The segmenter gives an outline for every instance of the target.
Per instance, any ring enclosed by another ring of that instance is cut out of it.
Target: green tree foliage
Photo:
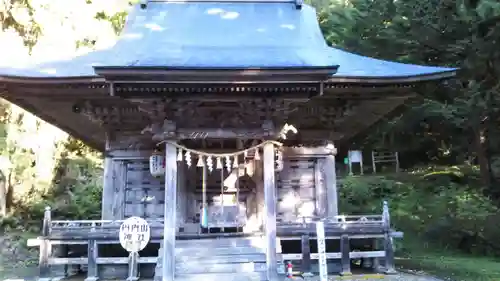
[[[383,199],[390,202],[391,220],[397,229],[405,232],[405,236],[417,236],[421,240],[430,242],[445,248],[458,249],[464,252],[481,255],[500,255],[500,244],[495,237],[500,236],[500,226],[494,222],[499,220],[499,209],[486,197],[476,190],[474,186],[469,184],[467,177],[462,174],[464,182],[459,184],[444,180],[437,184],[423,176],[410,176],[405,178],[393,177],[354,177],[345,179],[339,198],[341,198],[339,207],[345,214],[368,214],[380,212]]]
[[[67,136],[46,123],[38,119],[21,109],[13,106],[7,102],[2,100],[0,106],[0,226],[16,228],[38,227],[43,215],[43,211],[46,206],[52,206],[56,218],[73,218],[78,219],[99,218],[101,214],[102,174],[102,160],[101,154],[91,149],[80,141]],[[54,138],[50,136],[59,133],[59,138]]]
[[[36,0],[8,0],[0,2],[0,31],[13,30],[23,39],[23,44],[31,50],[37,43],[41,36],[43,36],[44,26],[37,18],[37,12],[41,10],[53,9],[57,9],[57,7],[62,7],[73,6],[76,10],[80,7],[76,1],[68,2],[61,1],[48,4],[44,4],[40,3]],[[106,11],[96,11],[94,18],[98,20],[108,21],[117,35],[122,29],[125,21],[126,11],[121,11],[110,13]],[[96,40],[92,38],[82,38],[76,42],[76,47],[87,46],[95,46]],[[97,4],[105,2],[106,0],[82,0],[87,5]],[[130,1],[122,0],[130,5],[135,4],[135,0]]]
[[[401,151],[408,150],[428,153],[430,147],[436,148],[429,158],[449,157],[452,163],[464,159],[468,156],[476,156],[481,167],[483,182],[487,185],[491,185],[490,162],[489,155],[500,148],[495,144],[498,133],[499,92],[500,85],[499,76],[500,49],[497,44],[500,37],[500,2],[493,0],[428,0],[424,1],[410,0],[353,0],[342,2],[322,3],[319,7],[320,23],[328,41],[332,44],[363,55],[409,63],[459,67],[459,79],[432,86],[428,85],[418,88],[424,98],[422,103],[411,106],[405,114],[378,127],[379,134],[373,136],[379,139],[381,134],[392,135],[395,143],[391,143]]]

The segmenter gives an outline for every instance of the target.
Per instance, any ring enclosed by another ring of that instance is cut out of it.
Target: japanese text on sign
[[[126,220],[122,223],[120,227],[119,238],[121,246],[126,250],[130,252],[138,252],[142,250],[146,247],[149,242],[150,238],[150,227],[147,221],[139,217],[131,217]]]
[[[316,224],[317,239],[318,257],[319,269],[320,277],[320,281],[327,281],[328,279],[327,265],[326,252],[325,240],[324,223],[321,221],[317,221]]]

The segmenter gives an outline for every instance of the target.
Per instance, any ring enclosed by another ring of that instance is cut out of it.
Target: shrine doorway
[[[186,187],[179,187],[184,190],[189,208],[184,226],[191,227],[190,233],[195,232],[202,236],[233,236],[230,234],[262,234],[263,228],[264,198],[262,162],[262,149],[259,153],[258,149],[253,148],[248,151],[232,148],[224,150],[234,154],[229,156],[216,156],[218,152],[211,154],[212,150],[208,149],[197,151],[191,149],[190,164],[184,167]],[[185,152],[181,155],[185,158]]]

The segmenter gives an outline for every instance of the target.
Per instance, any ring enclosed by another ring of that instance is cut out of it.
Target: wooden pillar
[[[113,179],[113,161],[111,157],[106,153],[110,148],[110,139],[108,135],[106,137],[106,141],[103,168],[104,168],[103,175],[103,181],[102,204],[102,216],[101,216],[103,220],[109,220],[118,219],[113,216],[113,204],[111,203],[115,201],[115,196],[114,192],[115,190],[113,184],[114,180]]]
[[[301,266],[302,276],[305,277],[309,277],[313,276],[311,272],[311,258],[310,253],[311,255],[310,243],[310,239],[309,234],[305,234],[301,236],[301,243],[302,261]]]
[[[51,226],[51,208],[47,206],[45,209],[42,230],[42,240],[40,245],[39,258],[39,280],[50,280],[51,274],[51,268],[49,264],[49,259],[51,256],[52,246],[49,239]]]
[[[88,256],[87,273],[87,277],[84,281],[94,281],[98,280],[98,267],[97,263],[98,253],[98,249],[97,240],[95,239],[90,239],[88,243]],[[96,230],[96,226],[94,222],[92,225],[91,232],[95,232]]]
[[[264,144],[263,161],[263,175],[264,185],[265,207],[265,216],[266,248],[267,279],[268,281],[273,281],[278,279],[277,270],[276,243],[276,207],[275,176],[275,161],[274,144],[270,143]]]
[[[393,240],[391,234],[391,229],[389,209],[387,201],[383,201],[383,211],[382,215],[384,223],[384,239],[385,261],[385,274],[396,274],[394,263],[394,249]]]
[[[349,238],[347,234],[342,234],[341,237],[340,241],[341,257],[341,267],[342,267],[341,271],[341,275],[343,276],[347,276],[353,274],[351,273],[350,258],[350,242]]]
[[[324,162],[325,162],[323,158],[317,158],[316,161],[314,170],[315,194],[316,200],[315,204],[316,212],[316,216],[323,218],[327,215],[327,194],[324,181],[322,181],[322,171],[324,171]]]
[[[327,218],[331,219],[338,215],[338,194],[336,172],[336,165],[335,161],[336,149],[333,145],[334,144],[330,144],[326,147],[330,149],[331,154],[326,156],[324,160],[324,182],[326,187],[327,199],[328,202],[327,207]]]
[[[175,246],[176,224],[176,218],[177,212],[176,208],[177,194],[177,173],[176,148],[171,142],[166,142],[165,147],[165,187],[164,220],[163,246],[162,273],[162,281],[173,281],[175,273]]]
[[[177,190],[177,221],[176,225],[178,228],[183,227],[186,221],[187,215],[187,205],[186,207],[187,199],[186,182],[186,178],[185,174],[187,170],[185,165],[180,166],[182,167],[178,167]]]

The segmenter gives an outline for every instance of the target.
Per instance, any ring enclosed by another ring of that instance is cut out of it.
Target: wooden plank
[[[325,157],[329,155],[330,154],[330,150],[326,149],[326,147],[287,147],[283,149],[283,153],[284,157],[291,158],[299,156],[308,156],[321,157]]]
[[[263,173],[264,185],[265,207],[265,213],[264,211],[265,218],[266,246],[267,280],[272,281],[277,280],[278,276],[277,266],[276,245],[276,219],[275,172],[275,153],[274,144],[269,143],[264,145],[263,151]]]
[[[385,254],[384,251],[360,251],[356,252],[350,252],[348,256],[352,259],[367,258],[371,258],[384,257]],[[300,253],[298,254],[282,254],[283,259],[286,260],[301,260],[302,258],[302,254]],[[326,253],[326,258],[329,259],[341,259],[342,255],[339,251],[334,253]],[[319,258],[319,254],[317,253],[311,253],[311,260],[318,260]]]
[[[173,133],[176,139],[182,140],[185,139],[193,140],[196,139],[261,139],[266,138],[273,137],[278,133],[272,130],[260,129],[243,129],[235,128],[231,129],[229,128],[225,129],[215,128],[180,128]],[[157,141],[161,141],[172,137],[171,135],[164,132],[158,132],[153,135],[153,140]]]
[[[87,257],[78,257],[76,258],[49,258],[49,265],[86,265],[88,261]],[[358,251],[356,252],[350,252],[349,255],[351,259],[368,258],[381,258],[385,256],[385,251]],[[98,257],[97,260],[97,264],[103,265],[104,264],[128,264],[129,257]],[[158,257],[139,257],[138,262],[140,264],[156,264]],[[284,260],[302,260],[302,253],[298,254],[281,254]],[[326,255],[327,259],[341,259],[341,253],[339,252],[337,253],[327,253]],[[318,260],[318,253],[310,253],[310,260]]]
[[[177,163],[176,159],[177,151],[176,147],[170,142],[166,142],[165,145],[165,163],[166,168],[165,177],[165,193],[164,216],[165,220],[164,227],[163,245],[162,274],[164,281],[174,281],[175,276],[175,252],[176,218],[177,192]]]
[[[49,265],[88,265],[88,258],[84,257],[78,257],[76,258],[49,258]],[[96,259],[96,263],[101,265],[104,264],[128,264],[130,258],[126,257],[99,257]],[[156,264],[158,257],[139,257],[138,262],[140,264]]]

